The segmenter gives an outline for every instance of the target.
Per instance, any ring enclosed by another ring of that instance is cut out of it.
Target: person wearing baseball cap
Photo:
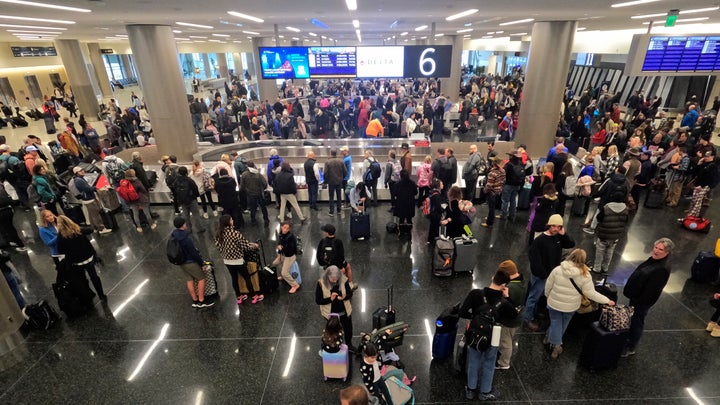
[[[531,278],[525,308],[525,319],[527,328],[532,331],[536,331],[541,327],[535,319],[536,305],[539,299],[544,295],[545,285],[547,279],[551,271],[561,263],[562,259],[562,250],[573,248],[575,244],[574,240],[566,233],[562,216],[555,214],[549,217],[546,231],[534,239],[530,246],[528,253],[531,270]],[[541,307],[537,310],[543,310]]]
[[[511,281],[507,284],[508,299],[516,308],[522,306],[527,295],[528,281],[518,269],[515,263],[511,260],[505,260],[499,264],[498,270],[508,275]],[[524,311],[521,310],[516,318],[501,326],[501,332],[499,348],[499,356],[496,365],[496,369],[506,370],[510,368],[510,363],[513,351],[513,338],[518,328],[522,323]]]
[[[345,274],[353,291],[357,289],[357,285],[352,282],[352,269],[349,263],[345,260],[344,251],[344,246],[342,241],[335,236],[336,230],[334,225],[327,223],[320,228],[324,233],[324,237],[319,243],[316,252],[316,258],[319,264],[325,269],[330,266],[335,265]]]
[[[38,159],[42,160],[38,155],[38,148],[32,145],[25,147],[26,153],[23,158],[25,166],[27,169],[30,176],[34,175],[33,174],[33,169]]]

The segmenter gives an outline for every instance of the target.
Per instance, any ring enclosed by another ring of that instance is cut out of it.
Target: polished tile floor
[[[525,213],[520,213],[516,223],[499,221],[493,230],[482,229],[476,220],[472,228],[479,240],[476,272],[447,279],[435,279],[430,272],[430,248],[425,244],[427,220],[417,216],[412,241],[403,241],[385,233],[385,223],[391,219],[385,203],[372,213],[372,237],[367,241],[349,242],[348,211],[330,218],[326,210],[309,213],[310,222],[295,229],[304,240],[305,254],[299,259],[306,285],[295,295],[288,295],[286,286],[257,305],[235,303],[228,273],[221,264],[216,267],[221,298],[213,309],[192,309],[181,271],[165,259],[165,243],[171,230],[172,208],[165,206],[155,208],[161,215],[158,230],[137,234],[124,216],[119,213],[120,231],[93,239],[106,263],[100,274],[109,297],[107,304],[98,303],[94,311],[78,319],[62,321],[51,330],[29,332],[24,348],[28,355],[22,363],[0,373],[0,404],[338,404],[338,391],[349,384],[341,381],[323,382],[321,360],[318,354],[319,336],[324,323],[313,297],[319,269],[314,259],[314,249],[322,235],[320,228],[326,221],[336,224],[360,287],[353,299],[355,334],[371,329],[371,312],[386,301],[385,287],[394,285],[398,318],[411,324],[403,345],[397,349],[409,375],[418,376],[414,388],[418,403],[464,403],[463,380],[454,374],[450,362],[431,361],[431,343],[435,317],[445,308],[461,300],[471,288],[486,286],[498,263],[509,258],[518,262],[522,271],[527,272]],[[646,332],[636,355],[622,360],[616,371],[592,373],[576,365],[584,330],[570,330],[565,338],[565,352],[553,362],[541,345],[542,334],[520,331],[511,369],[495,372],[495,390],[506,403],[659,403],[663,404],[720,403],[720,339],[713,339],[703,330],[712,309],[706,304],[713,287],[689,281],[689,268],[697,251],[712,249],[718,234],[715,226],[708,236],[681,230],[675,221],[682,209],[642,210],[632,219],[631,230],[617,251],[609,281],[622,285],[636,264],[648,257],[655,238],[669,235],[679,246],[672,258],[673,274],[660,300],[648,315]],[[40,241],[30,213],[19,212],[15,220],[29,242],[30,252],[12,254],[30,302],[43,298],[55,303],[51,288],[55,272],[46,248]],[[245,235],[273,247],[278,220],[272,220],[270,228],[244,228]],[[592,237],[581,231],[582,219],[566,217],[570,234],[586,249],[593,247]],[[201,252],[217,261],[217,255],[211,241],[217,219],[209,218],[211,231],[197,236]],[[352,363],[350,381],[361,384],[357,361]],[[709,217],[718,219],[717,208],[710,208]]]

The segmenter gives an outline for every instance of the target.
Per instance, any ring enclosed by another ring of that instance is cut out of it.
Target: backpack
[[[335,238],[333,238],[332,243],[328,244],[323,244],[322,249],[323,251],[321,256],[323,263],[320,264],[324,266],[326,265],[328,266],[334,263],[335,259],[335,251],[336,253],[335,244]]]
[[[117,192],[122,199],[126,202],[131,202],[139,200],[139,196],[137,192],[131,182],[127,179],[122,179],[119,183],[117,190]]]
[[[26,189],[28,196],[29,203],[30,202],[34,204],[39,202],[40,201],[40,197],[36,187],[37,182],[33,181]]]
[[[77,177],[73,177],[68,181],[67,185],[71,195],[78,199],[82,199],[82,195],[77,187],[76,180]]]
[[[624,183],[620,185],[616,185],[613,189],[608,192],[608,202],[612,201],[616,201],[617,197],[621,199],[621,201],[625,201],[627,194],[627,188],[625,184],[626,183]]]
[[[175,185],[179,176],[178,171],[178,167],[170,166],[168,166],[165,170],[165,182],[168,187],[172,189]]]
[[[173,264],[177,265],[181,265],[185,263],[185,253],[180,245],[179,241],[172,236],[168,241],[166,247],[166,254],[169,261]]]
[[[575,196],[577,191],[576,187],[577,183],[577,177],[574,175],[569,175],[571,176],[567,176],[565,182],[563,192],[564,195],[569,197],[573,197]]]
[[[378,161],[376,160],[372,160],[364,176],[365,183],[369,183],[376,180],[380,177],[382,169]]]
[[[175,183],[175,195],[178,200],[178,203],[183,204],[187,204],[191,202],[194,197],[189,183],[189,182],[193,180],[187,179],[182,179],[178,178]]]
[[[126,169],[125,165],[121,165],[116,159],[110,159],[106,164],[106,170],[113,184],[117,184],[124,179],[124,174]]]
[[[395,159],[395,160],[391,161],[392,166],[391,181],[396,182],[400,181],[400,172],[402,169],[399,160]]]
[[[433,190],[429,195],[423,202],[422,211],[423,215],[428,219],[431,213],[431,197],[435,196],[439,194],[439,191],[435,190]]]
[[[496,307],[500,302],[493,306],[489,304],[483,293],[483,304],[479,309],[477,314],[474,314],[468,325],[465,335],[466,346],[479,351],[483,351],[489,348],[491,342],[493,326],[496,326]]]

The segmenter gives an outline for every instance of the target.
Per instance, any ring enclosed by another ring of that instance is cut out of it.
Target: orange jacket
[[[368,137],[374,137],[383,136],[384,134],[384,129],[381,122],[377,119],[372,119],[368,124],[368,125],[365,132]]]

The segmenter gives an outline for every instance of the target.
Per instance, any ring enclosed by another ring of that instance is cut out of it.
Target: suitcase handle
[[[393,285],[391,285],[389,289],[388,287],[387,293],[388,291],[388,302],[387,313],[392,312],[392,308],[393,290]]]
[[[267,260],[265,254],[264,247],[263,243],[261,239],[257,239],[256,242],[259,245],[261,252],[262,259],[264,263],[263,262],[263,267],[266,267],[267,265]]]

